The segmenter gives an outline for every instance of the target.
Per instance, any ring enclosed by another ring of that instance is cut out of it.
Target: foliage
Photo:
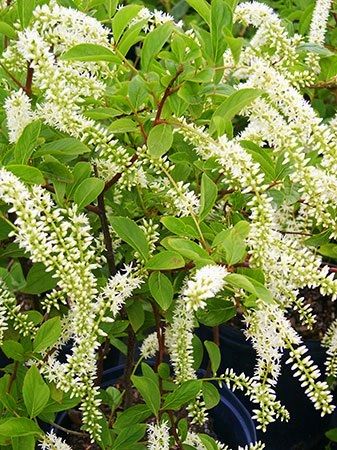
[[[323,415],[333,412],[332,394],[286,315],[297,310],[304,326],[313,327],[316,318],[299,293],[303,287],[319,287],[322,294],[337,298],[337,282],[325,259],[336,259],[337,215],[337,120],[335,114],[336,66],[334,16],[329,17],[330,0],[270,2],[280,15],[263,3],[226,0],[147,1],[145,8],[138,1],[120,5],[118,0],[21,0],[0,2],[1,61],[0,208],[0,343],[4,354],[9,360],[0,379],[0,448],[33,450],[37,441],[42,449],[70,449],[54,432],[43,433],[40,422],[55,423],[57,413],[77,406],[82,414],[82,430],[103,449],[191,449],[214,450],[228,447],[197,431],[207,422],[208,411],[220,401],[215,381],[244,390],[255,405],[254,419],[263,432],[275,419],[289,420],[289,413],[275,396],[283,352],[308,396]],[[221,358],[216,342],[202,342],[195,336],[199,326],[218,327],[238,312],[243,315],[247,334],[257,353],[255,376],[250,378],[231,369],[220,374]],[[112,348],[126,355],[125,373],[119,386],[100,389],[104,359]],[[337,376],[337,324],[333,323],[323,342],[328,347],[327,375]],[[204,350],[210,358],[209,378],[197,378]],[[295,7],[305,8],[304,15],[294,12]],[[141,403],[133,404],[136,389]],[[328,23],[328,46],[323,46]],[[264,448],[258,442],[250,450]],[[153,8],[161,6],[172,14]]]

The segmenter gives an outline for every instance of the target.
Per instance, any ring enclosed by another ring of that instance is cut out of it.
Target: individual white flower
[[[32,122],[35,118],[35,115],[32,110],[31,105],[31,100],[24,91],[21,89],[15,92],[12,92],[10,96],[6,98],[4,106],[6,112],[7,122],[7,126],[9,130],[9,141],[13,143],[17,142],[22,133],[26,126]]]
[[[147,446],[148,450],[170,450],[170,438],[168,422],[164,421],[158,424],[148,424],[147,430],[148,432],[148,442]]]

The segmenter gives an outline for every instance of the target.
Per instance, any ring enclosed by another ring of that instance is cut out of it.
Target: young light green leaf
[[[171,126],[166,124],[160,124],[152,128],[148,136],[147,143],[150,155],[156,157],[160,157],[164,154],[171,148],[173,141],[173,131]]]
[[[201,221],[205,219],[214,206],[217,196],[217,192],[218,192],[216,184],[203,172],[201,183],[201,197],[199,217]]]
[[[141,228],[132,220],[126,217],[110,216],[109,220],[112,227],[119,237],[130,245],[134,250],[138,251],[145,261],[149,258],[149,246],[145,234]]]
[[[38,353],[43,351],[52,346],[57,340],[60,336],[62,331],[60,316],[59,318],[58,316],[48,320],[44,323],[42,325],[39,329],[34,339],[33,346],[34,352]]]
[[[18,15],[22,28],[26,28],[29,24],[33,14],[33,11],[35,7],[35,0],[17,0],[16,5],[17,3],[17,9]]]
[[[215,111],[212,117],[211,124],[213,123],[213,129],[214,127],[214,118],[219,117],[224,125],[228,122],[232,120],[239,112],[251,103],[262,94],[262,90],[250,88],[242,89],[235,92],[226,99]],[[225,125],[222,130],[225,131]]]
[[[14,151],[15,162],[18,164],[26,164],[29,159],[30,158],[37,143],[41,128],[41,123],[39,120],[32,122],[25,127],[23,131],[16,144]]]
[[[8,23],[1,21],[0,22],[0,33],[10,38],[11,39],[15,39],[17,35],[15,30]]]
[[[158,385],[154,382],[151,378],[143,376],[132,376],[131,378],[132,382],[143,398],[146,404],[157,417],[160,407],[161,397]]]
[[[214,376],[216,376],[216,373],[220,365],[221,360],[221,356],[219,348],[214,342],[210,341],[205,341],[204,344],[208,353],[210,359],[212,371]]]
[[[41,171],[35,167],[22,164],[11,164],[6,166],[6,169],[13,173],[15,175],[19,178],[25,183],[30,184],[36,184],[41,185],[45,183],[45,180],[43,175]]]
[[[185,266],[185,261],[179,253],[171,251],[163,251],[150,258],[145,267],[150,270],[170,270],[180,268]]]
[[[156,55],[157,55],[164,45],[172,33],[173,27],[172,23],[168,22],[161,25],[148,34],[144,40],[143,45],[141,59],[142,68],[145,70],[148,70],[151,62]]]
[[[170,249],[171,249],[179,253],[183,256],[188,259],[195,260],[201,259],[208,260],[211,265],[213,262],[210,257],[206,250],[199,246],[197,243],[187,239],[182,238],[170,237],[166,241]]]
[[[151,294],[158,304],[163,310],[167,310],[170,306],[172,302],[173,298],[173,289],[172,284],[169,279],[165,275],[160,272],[153,272],[150,276],[148,281],[149,287]]]
[[[24,379],[22,391],[24,402],[27,409],[28,413],[31,418],[38,416],[40,412],[42,412],[44,408],[47,404],[50,396],[50,392],[49,388],[43,379],[35,365],[34,365],[29,368],[26,374]]]
[[[85,62],[94,61],[105,61],[119,63],[120,59],[108,48],[97,44],[83,43],[84,44],[79,44],[71,48],[62,55],[61,55],[59,59],[64,60],[68,60],[87,61]]]
[[[121,36],[126,28],[130,23],[137,15],[141,9],[141,5],[127,5],[117,11],[112,21],[112,29],[115,42],[118,42]]]
[[[81,182],[74,192],[74,200],[77,204],[79,209],[83,209],[86,206],[92,202],[97,199],[98,195],[103,191],[105,184],[103,180],[98,178],[93,177],[91,178],[87,178]]]
[[[223,57],[224,52],[226,48],[226,42],[224,38],[223,31],[224,27],[231,28],[232,18],[232,12],[231,10],[224,0],[212,0],[211,5],[211,18],[210,27],[212,48],[213,58],[215,64],[219,64]]]
[[[0,436],[10,437],[10,438],[22,436],[35,435],[43,435],[42,431],[34,421],[24,417],[12,417],[5,421],[0,424]]]
[[[56,157],[60,157],[65,156],[65,157],[82,155],[83,154],[88,153],[92,150],[89,147],[79,140],[74,138],[62,138],[42,145],[39,149],[34,152],[33,158],[42,156],[47,155],[51,155]]]
[[[210,7],[209,2],[208,4],[206,0],[186,0],[189,5],[203,18],[208,25],[210,24]]]
[[[20,343],[13,340],[5,340],[3,343],[1,348],[5,355],[9,358],[11,358],[16,361],[24,361],[25,358],[24,355],[25,352],[23,347]]]
[[[148,96],[148,91],[147,93],[146,85],[144,81],[141,77],[137,75],[137,76],[133,77],[129,84],[128,89],[128,95],[131,103],[134,109],[135,110],[139,109],[145,102]]]

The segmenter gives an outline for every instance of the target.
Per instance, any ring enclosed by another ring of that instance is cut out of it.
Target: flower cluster
[[[147,448],[150,450],[169,450],[170,446],[170,437],[168,423],[164,421],[159,424],[148,424],[148,444]]]

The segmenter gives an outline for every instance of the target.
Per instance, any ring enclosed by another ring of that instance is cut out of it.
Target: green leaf
[[[249,223],[245,221],[239,221],[234,227],[230,229],[224,230],[217,234],[213,241],[212,247],[216,247],[219,252],[224,252],[226,261],[229,265],[233,265],[241,261],[244,257],[246,253],[246,244],[245,240],[248,235],[249,231]]]
[[[52,180],[55,180],[61,182],[68,183],[72,183],[74,180],[73,176],[68,168],[64,164],[60,163],[57,159],[50,155],[46,155],[44,162],[40,164],[39,168],[46,176]]]
[[[172,284],[169,279],[165,275],[160,272],[153,272],[150,276],[148,281],[149,287],[151,294],[158,304],[163,310],[167,310],[170,306],[172,302],[173,298],[173,288]]]
[[[231,95],[217,108],[212,117],[211,124],[214,130],[214,118],[219,117],[223,126],[219,134],[223,134],[225,128],[225,124],[230,121],[243,109],[250,104],[257,98],[261,95],[263,91],[258,89],[246,88],[235,92]]]
[[[152,128],[148,136],[147,144],[150,155],[159,158],[164,154],[171,148],[173,141],[173,131],[172,126],[165,124],[160,124]]]
[[[87,178],[81,182],[74,192],[74,202],[78,204],[79,209],[83,209],[86,206],[92,202],[97,199],[98,195],[103,191],[105,184],[102,179],[91,177],[93,178]]]
[[[146,404],[154,414],[157,416],[160,408],[161,396],[158,385],[154,382],[151,378],[143,376],[144,377],[136,376],[135,375],[131,377],[132,382],[136,388],[140,393]]]
[[[30,166],[21,164],[12,164],[6,166],[6,169],[11,172],[19,178],[25,183],[30,184],[36,184],[41,185],[45,183],[45,180],[43,175],[40,170],[35,167]]]
[[[24,417],[17,418],[11,418],[0,424],[0,436],[4,436],[12,438],[15,437],[31,435],[41,435],[43,434],[41,430],[34,421]]]
[[[200,391],[203,383],[199,380],[188,380],[182,384],[172,392],[168,394],[164,402],[163,409],[172,410],[177,410],[181,408],[185,404],[196,398],[196,397]]]
[[[38,157],[46,155],[61,156],[76,156],[88,153],[92,150],[82,142],[74,138],[62,138],[42,145],[39,149],[35,151],[33,157]]]
[[[87,43],[82,43],[84,44],[79,44],[71,48],[62,55],[61,55],[59,59],[64,60],[73,60],[89,62],[92,61],[105,61],[119,63],[120,59],[108,48],[100,45]]]
[[[115,440],[113,444],[113,450],[127,450],[136,449],[136,442],[143,438],[146,431],[147,425],[145,424],[137,424],[137,423],[122,429]]]
[[[136,332],[141,328],[141,327],[144,323],[145,317],[143,306],[141,301],[134,300],[132,303],[128,304],[127,309],[128,318],[135,333]]]
[[[145,234],[141,228],[132,220],[126,217],[109,216],[109,220],[111,225],[114,230],[121,239],[129,244],[134,250],[138,251],[145,261],[149,258],[149,246]]]
[[[175,234],[186,237],[198,238],[199,236],[198,232],[193,226],[193,224],[189,225],[188,225],[184,219],[190,219],[189,217],[182,219],[184,218],[179,218],[167,216],[166,217],[162,217],[160,220],[163,225],[170,231]]]
[[[201,183],[201,199],[199,217],[201,221],[205,219],[213,207],[217,198],[217,194],[218,192],[216,184],[203,172]]]
[[[325,435],[330,441],[337,442],[337,428],[335,428],[328,430],[325,434]]]
[[[325,47],[317,44],[309,43],[301,43],[297,48],[297,52],[303,52],[314,53],[319,55],[328,56],[332,56],[335,54]]]
[[[146,404],[139,404],[129,408],[125,410],[121,413],[117,415],[117,418],[114,424],[114,428],[121,429],[137,423],[141,422],[145,420],[152,414],[151,411]]]
[[[46,272],[46,268],[43,263],[35,263],[31,268],[28,273],[26,281],[26,285],[21,289],[23,293],[34,294],[39,294],[52,289],[56,286],[57,282],[50,272]]]
[[[5,22],[1,21],[0,22],[0,33],[10,38],[11,39],[16,39],[17,35],[17,34],[14,28]]]
[[[146,71],[148,70],[151,62],[156,56],[159,52],[172,33],[173,27],[172,23],[169,22],[161,25],[148,34],[144,40],[142,49],[141,58],[142,69]]]
[[[23,131],[16,144],[14,151],[15,162],[19,164],[26,164],[29,159],[30,158],[37,143],[41,128],[41,121],[34,121],[26,126]]]
[[[108,128],[110,132],[115,133],[121,133],[134,132],[138,130],[136,122],[129,118],[123,118],[115,120],[114,120]]]
[[[226,275],[226,281],[231,285],[245,290],[255,295],[259,298],[269,303],[273,302],[273,298],[269,290],[262,284],[252,278],[239,274],[233,274]]]
[[[77,188],[83,180],[90,177],[92,170],[91,164],[87,162],[81,161],[76,164],[73,170],[73,172],[74,182],[70,185],[68,185],[66,190],[68,198],[73,198],[73,194]]]
[[[207,0],[186,0],[186,1],[204,20],[209,26],[210,24],[210,5],[205,1]]]
[[[222,324],[226,322],[232,318],[236,315],[236,310],[232,302],[225,300],[221,298],[215,298],[206,302],[208,306],[204,309],[200,309],[197,313],[197,318],[199,322],[207,326],[213,327]]]
[[[186,258],[195,261],[200,259],[209,260],[210,263],[214,263],[210,258],[209,254],[201,247],[196,243],[190,240],[182,238],[171,237],[167,239],[168,246]]]
[[[8,358],[11,358],[16,361],[24,361],[25,359],[24,353],[25,353],[23,346],[20,343],[13,340],[5,340],[3,343],[1,348],[2,350]]]
[[[331,243],[321,245],[318,249],[318,253],[319,253],[324,256],[334,259],[336,259],[337,257],[337,244]]]
[[[13,450],[33,450],[36,448],[35,445],[35,437],[31,435],[27,435],[29,436],[24,436],[12,437],[12,442]]]
[[[219,403],[220,399],[220,395],[218,390],[212,383],[208,382],[203,382],[202,388],[202,392],[204,401],[206,408],[207,409],[211,409],[217,405]]]
[[[17,3],[17,7],[18,15],[22,28],[26,28],[29,24],[32,17],[33,11],[35,7],[35,0],[17,0],[16,5]]]
[[[148,97],[148,93],[146,87],[146,85],[144,81],[141,77],[137,75],[129,82],[128,89],[128,94],[129,98],[134,110],[138,110],[146,101]]]
[[[48,320],[44,323],[42,325],[39,329],[34,339],[33,346],[34,352],[38,353],[43,351],[55,344],[61,335],[62,331],[60,316],[59,318],[58,316]]]
[[[238,37],[234,38],[234,37],[229,35],[225,35],[224,38],[228,45],[231,51],[235,63],[239,62],[240,55],[242,47],[245,41],[245,39],[241,37]]]
[[[179,253],[171,251],[163,251],[150,258],[145,267],[150,270],[170,270],[185,267],[185,261]]]
[[[221,360],[221,356],[219,348],[214,342],[210,341],[205,341],[204,344],[208,353],[210,359],[212,371],[214,376],[216,376],[216,373],[220,365]]]
[[[43,410],[47,404],[50,396],[50,392],[49,388],[43,379],[35,365],[34,365],[29,368],[26,374],[24,379],[22,391],[24,402],[27,409],[28,413],[31,418],[38,416]]]
[[[227,46],[224,37],[223,31],[224,27],[230,27],[232,22],[232,12],[231,10],[224,0],[212,0],[211,5],[211,19],[210,26],[212,49],[214,64],[218,64],[222,61],[224,52]]]
[[[135,18],[141,9],[142,7],[139,5],[127,5],[117,11],[112,21],[112,28],[114,40],[116,42],[118,42],[124,31],[128,25],[129,25],[133,18]]]

